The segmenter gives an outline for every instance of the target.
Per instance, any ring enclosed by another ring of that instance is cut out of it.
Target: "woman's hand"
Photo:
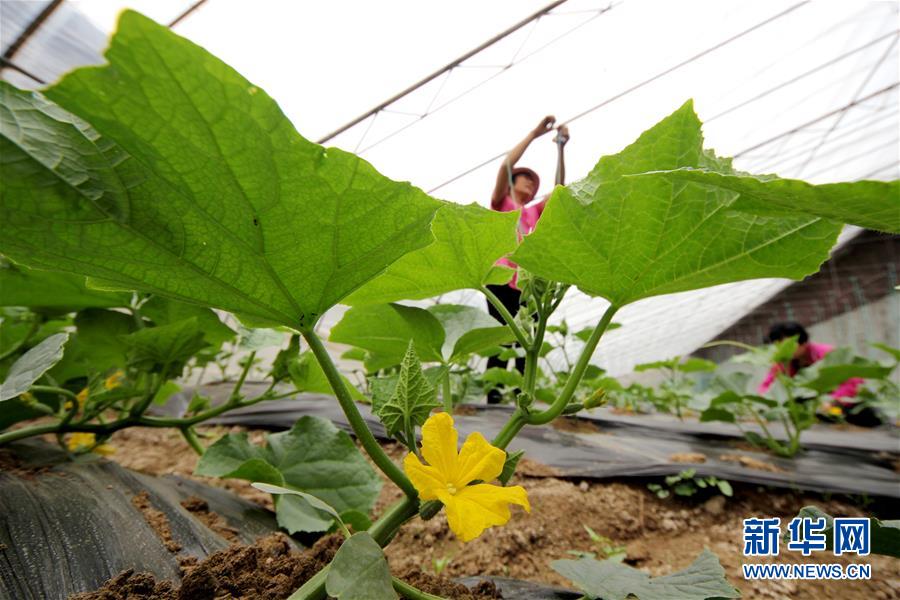
[[[556,121],[555,116],[549,115],[542,119],[538,125],[532,130],[531,134],[533,138],[539,137],[547,133],[552,130],[554,125]]]

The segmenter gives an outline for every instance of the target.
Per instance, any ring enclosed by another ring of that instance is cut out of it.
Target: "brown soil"
[[[821,496],[735,484],[735,498],[717,496],[704,503],[658,498],[639,483],[568,481],[552,477],[552,469],[523,458],[511,484],[525,486],[533,509],[530,514],[514,507],[512,520],[504,527],[490,529],[481,537],[464,545],[450,533],[443,513],[427,522],[416,519],[405,526],[386,550],[393,573],[434,572],[434,562],[450,558],[442,576],[501,575],[556,585],[572,586],[550,568],[550,561],[571,556],[568,551],[598,552],[583,525],[612,540],[612,545],[626,545],[628,563],[658,576],[686,567],[705,546],[717,553],[732,584],[741,589],[744,599],[804,599],[886,600],[900,597],[900,560],[874,555],[859,560],[872,565],[873,579],[868,581],[744,581],[740,563],[753,561],[742,556],[742,519],[757,516],[775,516],[790,520],[805,505],[814,504],[836,516],[865,516],[864,512],[850,504]],[[120,447],[113,460],[152,474],[177,473],[189,476],[197,459],[177,432],[164,430],[130,429],[116,433],[110,442]],[[270,498],[241,481],[201,478],[208,483],[225,487],[271,508]],[[833,556],[829,551],[807,558],[789,553],[775,559],[786,562],[822,562],[847,564],[857,559]],[[395,487],[386,483],[374,513],[378,514],[401,496]],[[390,456],[398,461],[406,452],[400,444],[386,444]],[[206,428],[212,441],[222,434],[240,429]],[[251,431],[251,439],[261,440],[262,432]]]
[[[706,456],[700,453],[675,453],[668,457],[669,462],[678,463],[706,463]]]
[[[37,476],[45,473],[50,470],[50,466],[29,466],[24,464],[19,457],[10,450],[6,449],[0,449],[0,472],[7,472],[19,478],[26,479],[32,479]]]
[[[235,543],[239,541],[238,530],[228,525],[227,521],[215,512],[210,511],[208,503],[204,500],[195,496],[191,496],[181,502],[181,505],[195,516],[209,528],[222,537],[230,542]]]
[[[556,429],[562,431],[574,433],[601,433],[601,428],[591,421],[586,419],[582,419],[575,417],[562,417],[551,422],[551,426]]]
[[[142,491],[132,498],[132,503],[142,514],[145,520],[154,531],[163,543],[167,550],[175,554],[182,549],[181,545],[175,541],[172,535],[170,524],[165,514],[153,507],[150,501],[149,495],[146,491]]]
[[[719,456],[719,460],[730,462],[735,462],[745,467],[752,469],[770,472],[783,472],[783,469],[779,468],[777,465],[748,456],[735,454],[724,454]]]

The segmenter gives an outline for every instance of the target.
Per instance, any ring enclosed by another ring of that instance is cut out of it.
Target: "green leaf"
[[[181,302],[160,296],[153,296],[140,307],[141,314],[150,319],[157,325],[169,324],[193,317],[197,318],[198,323],[204,334],[205,341],[211,346],[213,351],[217,352],[224,343],[231,341],[235,338],[235,332],[221,321],[216,313],[209,308]]]
[[[311,494],[331,506],[340,514],[349,509],[367,513],[372,509],[381,487],[381,480],[362,456],[349,436],[324,419],[307,416],[300,419],[289,431],[266,435],[267,447],[258,447],[250,444],[245,433],[225,435],[211,446],[201,458],[195,471],[199,475],[236,478],[275,485]],[[305,502],[294,498],[280,498],[276,502],[279,523],[291,532],[327,530],[332,519],[325,519]]]
[[[630,594],[642,600],[704,600],[708,598],[740,598],[740,592],[730,585],[716,555],[705,549],[690,566],[683,570],[666,576],[652,577],[643,572],[613,560],[598,561],[591,558],[572,560],[565,559],[552,562],[551,567],[560,574],[570,580],[590,598],[608,600],[625,600]]]
[[[848,379],[855,377],[866,379],[882,379],[890,375],[896,365],[885,366],[873,361],[854,355],[849,348],[839,348],[827,354],[823,360],[806,369],[801,370],[795,379],[796,384],[823,394],[832,391]]]
[[[365,460],[348,434],[339,430],[328,420],[307,416],[300,418],[290,431],[268,435],[267,455],[272,465],[281,471],[288,485],[315,495],[341,512],[352,509],[367,512],[371,511],[381,486],[381,480]]]
[[[700,123],[690,101],[641,136],[619,154],[602,158],[584,181],[556,188],[542,216],[540,226],[524,240],[512,257],[520,266],[544,278],[576,285],[588,294],[604,296],[618,307],[648,297],[754,278],[779,277],[799,279],[818,270],[836,240],[841,225],[824,220],[801,217],[765,217],[735,210],[732,206],[737,194],[692,183],[673,183],[661,176],[630,177],[644,172],[703,166],[711,158],[703,152]]]
[[[729,423],[736,423],[736,416],[731,412],[722,408],[710,407],[701,412],[699,420],[702,422],[708,422],[717,421]]]
[[[506,486],[512,476],[515,472],[518,463],[525,453],[523,449],[507,454],[502,471],[498,478],[502,485]]]
[[[494,346],[515,341],[515,336],[509,328],[501,325],[485,311],[469,306],[446,304],[437,304],[428,308],[429,312],[437,318],[444,330],[445,336],[441,351],[445,361],[459,361],[474,353]]]
[[[507,387],[521,387],[523,383],[522,375],[516,371],[510,371],[506,369],[498,367],[493,367],[486,370],[481,377],[482,382],[503,385]]]
[[[717,367],[716,363],[705,359],[691,357],[682,362],[678,363],[676,366],[677,370],[687,373],[696,372],[709,372],[714,371]]]
[[[295,359],[288,362],[287,367],[290,378],[296,389],[301,392],[308,392],[334,395],[334,392],[323,370],[311,351],[306,351],[295,357]],[[340,375],[353,400],[364,401],[365,397],[345,376]]]
[[[437,318],[428,310],[396,304],[352,307],[332,329],[329,340],[352,345],[367,350],[370,354],[366,362],[366,367],[370,372],[399,364],[406,353],[410,340],[414,341],[419,358],[424,362],[443,362],[441,351],[445,337],[443,328]]]
[[[889,346],[890,345],[874,342],[876,343],[870,343],[870,345],[888,354],[893,357],[896,362],[900,362],[900,349]]]
[[[128,362],[127,357],[129,346],[124,338],[135,330],[136,326],[133,317],[120,312],[101,309],[86,309],[79,312],[74,319],[76,331],[71,337],[62,360],[49,372],[52,377],[62,383],[81,377],[89,377],[115,369],[124,369]]]
[[[196,316],[187,319],[166,325],[139,330],[122,338],[129,348],[129,359],[131,364],[140,369],[153,372],[166,372],[177,375],[192,356],[207,345]]]
[[[286,336],[285,332],[269,328],[248,328],[240,325],[238,329],[239,343],[239,347],[247,351],[256,351],[275,346],[279,346],[283,343]]]
[[[322,313],[405,254],[431,243],[430,222],[440,203],[409,184],[388,180],[361,158],[333,147],[327,150],[302,138],[269,96],[205,50],[136,12],[125,11],[105,56],[108,65],[76,69],[44,92],[48,98],[20,91],[5,83],[0,86],[1,221],[5,226],[0,251],[23,264],[86,274],[106,287],[143,290],[297,328],[313,326]]]
[[[735,172],[729,168],[707,169],[683,168],[653,175],[663,176],[675,182],[693,182],[714,188],[727,190],[741,195],[734,207],[756,214],[821,217],[866,228],[895,233],[900,233],[900,182],[868,181],[814,185],[801,180],[783,179],[773,175],[754,175],[747,173]]]
[[[870,550],[872,554],[876,554],[900,558],[900,520],[887,520],[883,521],[874,517],[870,517]],[[833,550],[833,517],[815,506],[804,506],[797,515],[798,518],[810,518],[814,520],[824,518],[827,526],[823,532],[826,539],[827,550]],[[786,544],[790,534],[786,530],[782,538]]]
[[[356,305],[429,298],[454,290],[469,288],[477,289],[484,284],[507,284],[514,272],[509,269],[495,269],[494,264],[497,259],[513,251],[516,246],[517,213],[492,211],[474,204],[465,206],[446,204],[439,209],[431,226],[435,239],[431,245],[411,253],[396,262],[383,273],[346,299],[345,303]]]
[[[0,306],[26,306],[34,308],[70,311],[91,307],[120,307],[129,305],[130,294],[117,294],[93,290],[86,287],[84,277],[66,273],[37,270],[14,264],[0,257]]]
[[[325,512],[340,524],[345,524],[340,514],[332,507],[315,496],[298,490],[290,489],[280,486],[257,482],[250,484],[255,488],[267,493],[274,495],[281,496],[285,495],[296,496],[304,502],[311,508],[315,510]],[[284,502],[283,498],[278,502]]]
[[[157,405],[165,405],[171,397],[182,389],[181,385],[171,380],[165,382],[158,390],[153,399],[153,403]]]
[[[586,343],[589,339],[594,331],[595,327],[590,326],[582,329],[572,334],[577,338]],[[607,327],[606,332],[608,332],[622,327],[621,323],[611,322]]]
[[[329,596],[343,600],[395,600],[399,597],[393,590],[391,577],[388,565],[382,549],[368,532],[360,532],[354,534],[341,545],[331,562],[326,580],[326,591]]]
[[[373,403],[373,411],[385,426],[388,435],[395,436],[399,433],[404,433],[423,424],[433,409],[440,406],[434,386],[425,378],[412,341],[410,341],[407,351],[402,361],[399,375],[392,394],[386,402]]]
[[[792,360],[799,346],[798,336],[793,336],[774,343],[773,353],[771,354],[771,363],[785,363]]]
[[[29,350],[17,359],[8,372],[6,378],[0,387],[0,401],[10,400],[24,393],[62,358],[64,345],[68,339],[68,333],[59,333],[51,336]]]

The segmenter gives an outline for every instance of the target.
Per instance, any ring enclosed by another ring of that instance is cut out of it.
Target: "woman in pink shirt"
[[[772,325],[766,340],[771,344],[791,337],[797,336],[798,346],[793,357],[788,363],[773,365],[757,390],[760,394],[767,392],[776,379],[779,373],[784,373],[793,378],[798,371],[821,360],[835,348],[831,345],[814,343],[809,340],[809,335],[803,326],[795,322],[785,322]],[[834,406],[841,408],[851,407],[855,404],[852,399],[856,397],[859,386],[863,384],[864,380],[856,376],[848,379],[831,392],[830,396],[834,401]]]
[[[543,211],[546,201],[533,202],[539,187],[540,179],[536,172],[529,168],[516,166],[531,142],[554,129],[555,117],[548,115],[509,152],[499,170],[491,199],[491,209],[503,212],[521,210],[517,231],[520,238],[533,231]],[[515,315],[519,310],[521,294],[516,285],[515,275],[508,285],[488,286],[511,314]],[[560,185],[564,184],[564,174],[563,147],[569,138],[567,126],[563,125],[558,128],[558,134],[554,140],[558,146],[558,161],[556,177],[556,184]],[[495,356],[488,359],[488,368],[497,367],[506,368],[506,363]],[[495,389],[488,393],[488,403],[499,403],[501,399],[499,391]],[[493,317],[503,323],[502,317],[492,304],[488,303],[488,310]],[[524,358],[518,358],[516,362],[516,368],[520,373],[524,371]],[[497,262],[514,269],[516,265],[504,257]]]

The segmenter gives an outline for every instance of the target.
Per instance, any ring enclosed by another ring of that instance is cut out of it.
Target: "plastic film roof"
[[[735,156],[737,169],[806,179],[817,183],[861,179],[896,179],[900,170],[898,87],[898,6],[897,2],[829,3],[764,1],[744,4],[709,1],[678,3],[655,0],[570,0],[326,143],[359,153],[389,177],[410,181],[444,200],[487,205],[500,157],[547,113],[572,124],[565,160],[569,182],[586,174],[600,156],[616,152],[689,98],[694,98],[709,146],[721,155]],[[319,139],[548,4],[532,0],[373,3],[361,1],[250,3],[206,0],[173,29],[210,50],[276,98],[301,133],[312,140]],[[689,353],[791,283],[769,278],[644,300],[621,310],[615,319],[624,326],[605,337],[594,360],[615,374],[627,373],[638,363]],[[48,83],[77,65],[97,63],[119,10],[130,6],[166,25],[197,3],[180,0],[64,0],[9,61]],[[6,0],[0,3],[0,41],[5,51],[47,2]],[[573,290],[559,314],[576,328],[596,322],[607,303]],[[549,135],[535,141],[519,164],[537,169],[545,182],[553,181],[556,148]],[[40,87],[39,82],[7,67],[2,76],[22,87]],[[483,305],[475,293],[459,293],[454,299]],[[842,241],[857,233],[848,227]]]

